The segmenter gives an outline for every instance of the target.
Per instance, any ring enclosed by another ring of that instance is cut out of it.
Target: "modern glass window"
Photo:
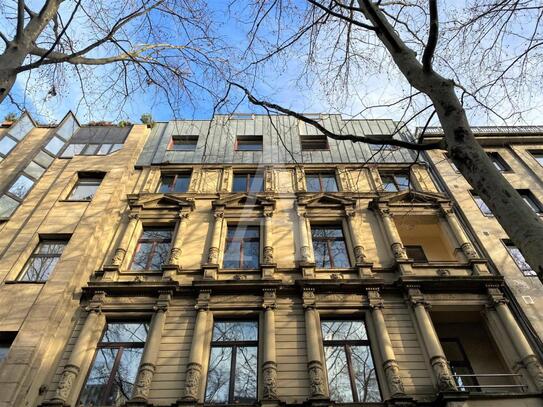
[[[262,136],[236,136],[236,151],[263,151],[263,140]]]
[[[311,226],[314,255],[317,268],[346,268],[350,267],[350,263],[348,255],[342,227],[338,225],[322,226]]]
[[[9,331],[5,332],[0,332],[0,363],[6,358],[9,352],[11,346],[17,334],[17,332]]]
[[[397,192],[406,190],[411,187],[409,175],[407,174],[400,173],[396,174],[381,174],[382,187],[384,191],[389,192]]]
[[[232,192],[238,192],[255,193],[263,191],[263,178],[262,174],[256,173],[235,173],[233,179],[233,183]]]
[[[119,150],[123,147],[122,143],[87,144],[81,143],[74,143],[69,145],[68,145],[62,153],[61,157],[65,158],[80,155],[105,155],[110,154]]]
[[[543,150],[531,150],[530,153],[539,164],[543,166]]]
[[[132,397],[132,393],[148,333],[149,328],[147,323],[137,322],[109,322],[102,337],[98,344],[93,363],[79,398],[77,405],[90,406],[121,406]]]
[[[363,320],[322,320],[321,325],[330,395],[330,399],[337,403],[368,402],[378,402],[382,400],[365,324]]]
[[[428,261],[428,260],[422,246],[418,245],[404,245],[406,252],[408,258],[414,260],[414,262],[423,263],[429,262]]]
[[[12,213],[16,210],[19,205],[19,202],[6,195],[2,195],[4,196],[0,196],[0,218],[5,218],[11,216]]]
[[[84,149],[81,154],[84,155],[97,155],[97,153],[101,146],[100,144],[88,144]]]
[[[12,185],[9,189],[8,192],[16,197],[21,199],[25,197],[32,187],[34,185],[35,181],[24,175],[20,175],[17,179]]]
[[[18,279],[18,281],[40,282],[47,281],[49,277],[55,268],[60,258],[67,243],[66,239],[58,240],[54,240],[44,240],[40,242],[26,263],[23,270]]]
[[[145,270],[159,270],[168,260],[171,246],[172,232],[171,228],[157,228],[145,227],[139,239],[135,252],[130,269],[134,271]]]
[[[224,269],[256,269],[259,267],[260,255],[260,240],[259,236],[260,232],[258,226],[236,225],[229,225],[227,231],[227,235],[223,263]]]
[[[67,200],[86,201],[90,201],[93,197],[98,189],[103,179],[103,174],[87,175],[82,175],[80,174],[78,179]]]
[[[8,154],[15,146],[17,144],[16,141],[11,138],[7,136],[4,136],[0,141],[0,154],[4,155],[4,156]]]
[[[205,402],[215,404],[252,404],[257,400],[258,356],[258,325],[256,321],[232,321],[218,321],[214,323],[208,372],[205,396]]]
[[[338,187],[336,177],[333,172],[323,172],[321,173],[310,173],[306,174],[306,186],[308,192],[338,192]]]
[[[191,173],[180,173],[176,174],[162,174],[159,188],[158,193],[183,193],[187,192],[190,184],[191,177]]]
[[[509,166],[501,156],[498,152],[487,152],[488,157],[490,158],[494,165],[497,170],[501,172],[510,171],[512,170]]]
[[[197,146],[198,139],[198,135],[173,135],[168,149],[176,151],[195,151]]]
[[[512,242],[508,240],[503,240],[504,243],[510,255],[513,259],[518,267],[525,276],[536,276],[536,273],[526,261],[522,253]]]
[[[305,135],[300,137],[301,147],[303,151],[320,150],[329,150],[329,146],[327,138],[325,135]]]
[[[459,339],[455,338],[440,338],[440,340],[443,350],[448,361],[456,383],[460,390],[474,392],[472,391],[479,392],[481,389],[478,382],[473,370],[462,345]]]
[[[54,136],[48,143],[45,147],[45,150],[52,154],[52,155],[56,155],[62,148],[63,147],[65,142],[61,139],[56,136]]]
[[[538,201],[530,190],[524,189],[520,189],[522,190],[517,190],[521,196],[528,205],[534,212],[538,214],[542,214],[543,213],[543,209],[540,202]]]
[[[480,196],[471,191],[471,194],[476,204],[484,215],[487,216],[491,216],[493,215],[490,209],[482,199]]]

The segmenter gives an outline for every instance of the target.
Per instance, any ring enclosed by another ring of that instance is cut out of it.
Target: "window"
[[[350,263],[344,238],[343,231],[341,226],[311,226],[313,245],[316,267],[321,268],[346,268],[350,267]]]
[[[503,241],[510,255],[513,259],[518,267],[525,276],[536,276],[536,273],[526,261],[520,250],[509,240],[505,240]]]
[[[222,404],[251,404],[257,400],[258,350],[258,326],[256,321],[217,321],[214,323],[205,396],[205,403]]]
[[[198,135],[173,135],[168,150],[181,151],[195,151],[197,145],[198,139]]]
[[[263,141],[262,136],[237,136],[236,141],[236,151],[262,151],[263,147]]]
[[[17,332],[13,332],[7,331],[9,332],[0,332],[0,363],[6,358],[7,358],[8,353],[12,344],[15,339]]]
[[[381,174],[382,187],[384,191],[389,192],[397,192],[406,190],[410,188],[410,179],[408,174],[397,173],[399,174]]]
[[[25,197],[34,184],[35,181],[24,175],[20,175],[17,179],[12,185],[9,189],[8,192],[16,197],[21,199]]]
[[[45,150],[53,155],[55,155],[61,150],[64,145],[64,141],[59,138],[55,135],[48,143],[45,147]]]
[[[540,203],[535,197],[530,190],[523,189],[521,190],[517,190],[521,196],[528,205],[535,213],[540,214],[543,212],[543,211],[542,207]]]
[[[233,179],[233,185],[232,192],[239,192],[254,193],[263,191],[263,177],[261,174],[251,173],[235,173]]]
[[[233,225],[229,225],[228,228],[223,263],[223,267],[227,269],[255,269],[259,267],[260,253],[259,226]]]
[[[455,338],[445,338],[447,339],[440,338],[444,353],[448,361],[456,383],[460,390],[469,391],[473,392],[474,391],[479,392],[481,389],[463,347],[462,346],[459,339]]]
[[[306,151],[317,150],[328,150],[329,146],[327,138],[325,135],[306,135],[300,136],[301,146],[302,150],[308,150]]]
[[[88,144],[84,149],[81,154],[84,155],[96,155],[100,147],[100,144]]]
[[[177,174],[162,174],[158,192],[163,193],[173,192],[178,193],[183,193],[187,192],[190,184],[191,177],[191,173],[181,173]]]
[[[17,208],[19,204],[20,203],[6,195],[2,196],[0,196],[0,218],[5,218],[11,216],[11,215]]]
[[[121,406],[132,397],[132,393],[149,328],[147,323],[137,322],[109,322],[106,327],[105,331],[98,345],[93,363],[80,396],[77,405],[92,406]]]
[[[321,326],[330,394],[330,399],[338,403],[367,402],[381,402],[381,396],[371,352],[370,346],[364,321],[332,320],[322,320]]]
[[[5,156],[6,155],[14,148],[17,143],[14,140],[7,136],[4,136],[0,141],[0,154]]]
[[[93,197],[98,189],[103,179],[103,174],[80,174],[78,179],[76,183],[69,196],[68,200],[79,201],[90,201]]]
[[[338,187],[335,175],[334,173],[329,172],[327,173],[312,173],[306,174],[306,183],[308,192],[338,192]]]
[[[67,243],[67,239],[59,240],[48,239],[40,242],[25,265],[23,271],[19,276],[18,281],[40,282],[47,281],[57,264]]]
[[[123,143],[111,144],[113,143],[97,144],[89,144],[75,143],[67,146],[63,152],[62,151],[61,157],[65,158],[72,157],[78,155],[105,155],[110,154],[119,150],[123,147]]]
[[[511,171],[511,169],[505,161],[498,152],[487,152],[487,154],[491,160],[498,171],[503,172],[507,171]]]
[[[382,151],[380,152],[387,151],[394,151],[400,148],[398,147],[393,145],[387,144],[368,144],[370,148],[371,151],[377,152]],[[372,136],[370,137],[374,138],[376,137]]]
[[[172,234],[172,230],[168,228],[150,228],[144,228],[144,229],[138,241],[134,256],[132,261],[131,268],[132,271],[147,270],[158,270],[168,261],[171,243]]]
[[[543,166],[543,150],[533,150],[528,152],[530,152],[530,153],[539,164]]]
[[[493,216],[492,212],[491,211],[484,201],[483,201],[481,197],[476,194],[472,191],[470,191],[471,194],[476,204],[484,215],[487,216]]]
[[[428,262],[427,258],[423,249],[422,246],[418,245],[405,245],[404,247],[406,251],[407,257],[414,260],[414,262],[423,263],[424,263]]]

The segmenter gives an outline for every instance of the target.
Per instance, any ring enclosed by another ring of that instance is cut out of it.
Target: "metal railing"
[[[518,381],[514,379],[523,377],[519,374],[494,373],[490,374],[452,374],[459,389],[464,389],[468,391],[474,391],[486,393],[491,392],[504,391],[517,393],[526,391],[528,386],[524,384],[464,384],[465,381],[470,382],[474,379],[486,377],[492,378],[510,378],[516,381]],[[469,379],[467,380],[461,380],[463,379]]]

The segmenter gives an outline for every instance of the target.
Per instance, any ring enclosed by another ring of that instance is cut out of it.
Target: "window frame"
[[[211,339],[209,343],[209,356],[207,364],[207,369],[204,390],[204,404],[211,405],[230,405],[237,404],[234,398],[235,386],[237,349],[244,346],[249,347],[256,347],[257,351],[256,358],[260,367],[260,323],[258,318],[250,318],[220,317],[218,318],[214,318],[211,333]],[[228,347],[232,348],[232,351],[230,359],[230,366],[228,388],[228,401],[225,403],[217,403],[207,400],[209,369],[213,347],[224,348]],[[257,337],[255,340],[243,341],[213,341],[213,333],[217,322],[222,323],[251,322],[255,324],[257,331]],[[259,367],[256,368],[257,376],[255,381],[256,387],[255,402],[259,401]]]
[[[223,266],[222,268],[226,270],[256,270],[260,267],[261,259],[261,234],[262,236],[260,225],[250,224],[235,223],[227,224],[226,231],[226,236],[224,241],[223,260],[222,262]],[[253,243],[256,241],[258,244],[258,261],[255,267],[244,267],[243,261],[244,257],[244,244],[247,242]],[[225,267],[225,256],[227,252],[228,245],[232,243],[239,243],[240,247],[239,252],[239,256],[238,267]],[[235,230],[238,226],[242,226],[246,229],[250,229],[258,231],[258,237],[254,237],[248,238],[244,236],[241,239],[237,238],[229,238],[228,234],[230,230]]]
[[[411,173],[408,171],[379,171],[379,175],[381,180],[382,191],[392,193],[396,193],[411,190],[416,190],[415,186],[411,177]],[[399,176],[405,177],[408,181],[408,186],[404,188],[404,187],[400,188],[400,184],[395,178]],[[385,184],[393,184],[396,190],[394,191],[387,190],[385,187]],[[385,183],[384,178],[391,178],[392,183]]]
[[[301,151],[330,151],[330,146],[327,135],[316,134],[318,135],[300,135],[300,143]]]
[[[502,244],[504,245],[506,250],[508,254],[523,276],[528,277],[537,277],[537,273],[531,267],[527,262],[524,256],[518,247],[509,239],[501,239]],[[530,267],[528,268],[523,268],[519,263],[513,254],[512,251],[513,248],[517,250],[522,257],[523,261]]]
[[[466,368],[470,372],[465,374],[475,374],[464,348],[459,338],[455,337],[447,337],[445,338],[439,338],[440,343],[446,342],[450,343],[454,343],[457,345],[458,349],[462,355],[463,359],[462,361],[449,359],[451,357],[446,355],[447,360],[454,376],[459,374],[455,372],[455,367]],[[458,388],[464,391],[477,392],[481,392],[481,387],[470,387],[466,389],[464,386],[478,386],[479,384],[476,376],[471,376],[473,377],[468,377],[468,381],[472,381],[472,383],[461,383],[462,377],[453,377],[454,380]]]
[[[309,171],[305,173],[305,177],[306,187],[307,192],[317,193],[322,192],[340,192],[340,190],[337,175],[335,171]],[[307,187],[308,184],[307,181],[308,176],[315,176],[315,174],[318,178],[319,184],[319,190],[317,191],[309,191]],[[334,179],[336,190],[334,191],[328,191],[323,188],[324,183],[323,182],[323,175],[327,175]]]
[[[539,165],[543,167],[543,150],[540,150],[536,149],[534,150],[528,150],[528,151],[534,160],[536,160]]]
[[[404,249],[406,250],[407,257],[412,260],[416,263],[428,263],[429,261],[427,256],[422,245],[404,245]],[[422,256],[416,258],[408,255],[409,250],[419,250],[420,248],[420,253],[418,254],[422,254]]]
[[[353,267],[352,264],[352,260],[349,251],[349,246],[347,241],[347,237],[342,223],[310,223],[310,228],[313,254],[315,258],[315,267],[319,269],[325,268],[323,267],[319,267],[315,254],[315,241],[326,242],[326,249],[328,257],[330,260],[330,269],[344,269]],[[332,255],[331,244],[332,241],[343,241],[345,248],[345,253],[348,264],[347,266],[335,267],[334,255]],[[339,240],[339,238],[329,238],[325,237],[316,239],[313,235],[313,228],[320,228],[339,229],[342,234],[342,240]]]
[[[487,151],[486,153],[489,158],[492,162],[496,169],[500,172],[512,172],[511,168],[508,164],[503,158],[499,152],[495,151]]]
[[[190,186],[192,178],[192,172],[186,171],[180,171],[178,172],[165,172],[161,173],[159,183],[156,192],[159,193],[188,193]],[[186,191],[174,191],[175,186],[179,177],[188,177],[188,182]],[[163,184],[163,177],[171,177],[173,176],[174,178],[172,185],[174,187],[169,191],[160,192]]]
[[[237,135],[234,148],[236,152],[237,151],[248,152],[263,151],[263,136],[255,135]],[[239,146],[250,146],[252,145],[261,147],[259,148],[250,148],[244,149]],[[252,140],[255,143],[251,143]]]
[[[238,193],[242,193],[253,194],[260,193],[264,192],[264,186],[265,178],[263,173],[255,171],[254,172],[248,171],[234,171],[232,177],[232,185],[231,192]],[[237,191],[234,189],[235,185],[235,177],[245,176],[245,190],[239,190]],[[262,180],[261,184],[262,186],[261,190],[257,191],[251,191],[252,180],[259,175]]]
[[[70,236],[56,236],[58,237],[40,238],[40,239],[32,252],[28,257],[21,271],[17,276],[16,281],[22,283],[43,283],[47,282],[52,274],[55,270],[69,242]],[[39,276],[41,279],[23,280],[24,277],[27,273],[27,269],[30,264],[35,258],[56,258],[58,259],[53,268],[48,275],[46,279],[41,278],[44,276]],[[40,246],[43,244],[62,244],[63,246],[61,253],[53,253],[55,254],[48,253],[44,254],[39,252]]]
[[[528,206],[538,215],[543,215],[543,207],[540,202],[535,196],[530,189],[517,189],[517,191],[521,196]]]
[[[192,152],[196,151],[198,144],[199,139],[199,135],[185,134],[187,135],[177,134],[172,134],[167,148],[168,151]],[[174,148],[177,146],[187,146],[187,148]],[[193,141],[195,138],[195,143],[193,144],[187,141]],[[181,142],[178,144],[175,142]]]
[[[166,225],[160,226],[150,226],[143,226],[140,234],[136,243],[132,257],[128,267],[128,271],[137,273],[146,272],[151,272],[161,270],[157,269],[149,268],[150,265],[152,265],[152,261],[158,244],[169,243],[170,247],[169,251],[171,251],[174,236],[173,236],[175,229]],[[138,253],[138,248],[141,243],[152,243],[150,251],[148,252],[146,261],[145,268],[141,269],[133,269],[132,267]],[[170,239],[160,239],[156,240],[148,239],[141,240],[146,230],[157,230],[170,231]],[[168,258],[162,265],[167,264]]]
[[[106,174],[98,172],[92,173],[78,173],[77,178],[73,186],[67,196],[66,201],[77,202],[89,202],[93,199],[101,185],[104,179]],[[96,182],[97,180],[101,181],[96,185],[96,189],[93,194],[89,199],[73,199],[72,197],[75,192],[79,186],[92,185],[91,182]]]
[[[488,206],[480,196],[473,190],[469,190],[469,193],[473,200],[475,204],[478,208],[483,216],[488,217],[494,217],[494,215]],[[478,200],[477,202],[478,198],[484,206],[488,209],[488,213],[487,213],[483,210],[482,205],[479,205]]]

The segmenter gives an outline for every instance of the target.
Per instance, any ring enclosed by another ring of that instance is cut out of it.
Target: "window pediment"
[[[275,209],[275,199],[267,196],[265,197],[259,195],[244,193],[237,193],[214,201],[212,205],[215,208],[234,209],[246,209],[261,210],[265,208]]]
[[[403,204],[437,204],[444,203],[450,201],[442,194],[416,191],[412,190],[406,190],[383,196],[378,197],[373,200],[374,203]]]
[[[352,199],[343,197],[332,193],[317,193],[315,194],[309,194],[311,195],[304,194],[304,196],[299,196],[297,202],[299,206],[305,206],[307,209],[316,208],[316,209],[321,208],[344,209],[348,207],[353,207],[356,205],[356,201]]]
[[[182,208],[186,208],[191,210],[194,209],[194,200],[190,198],[182,198],[167,194],[147,194],[143,196],[139,195],[128,195],[128,201],[131,209],[139,208],[144,209],[174,209],[178,210]]]

